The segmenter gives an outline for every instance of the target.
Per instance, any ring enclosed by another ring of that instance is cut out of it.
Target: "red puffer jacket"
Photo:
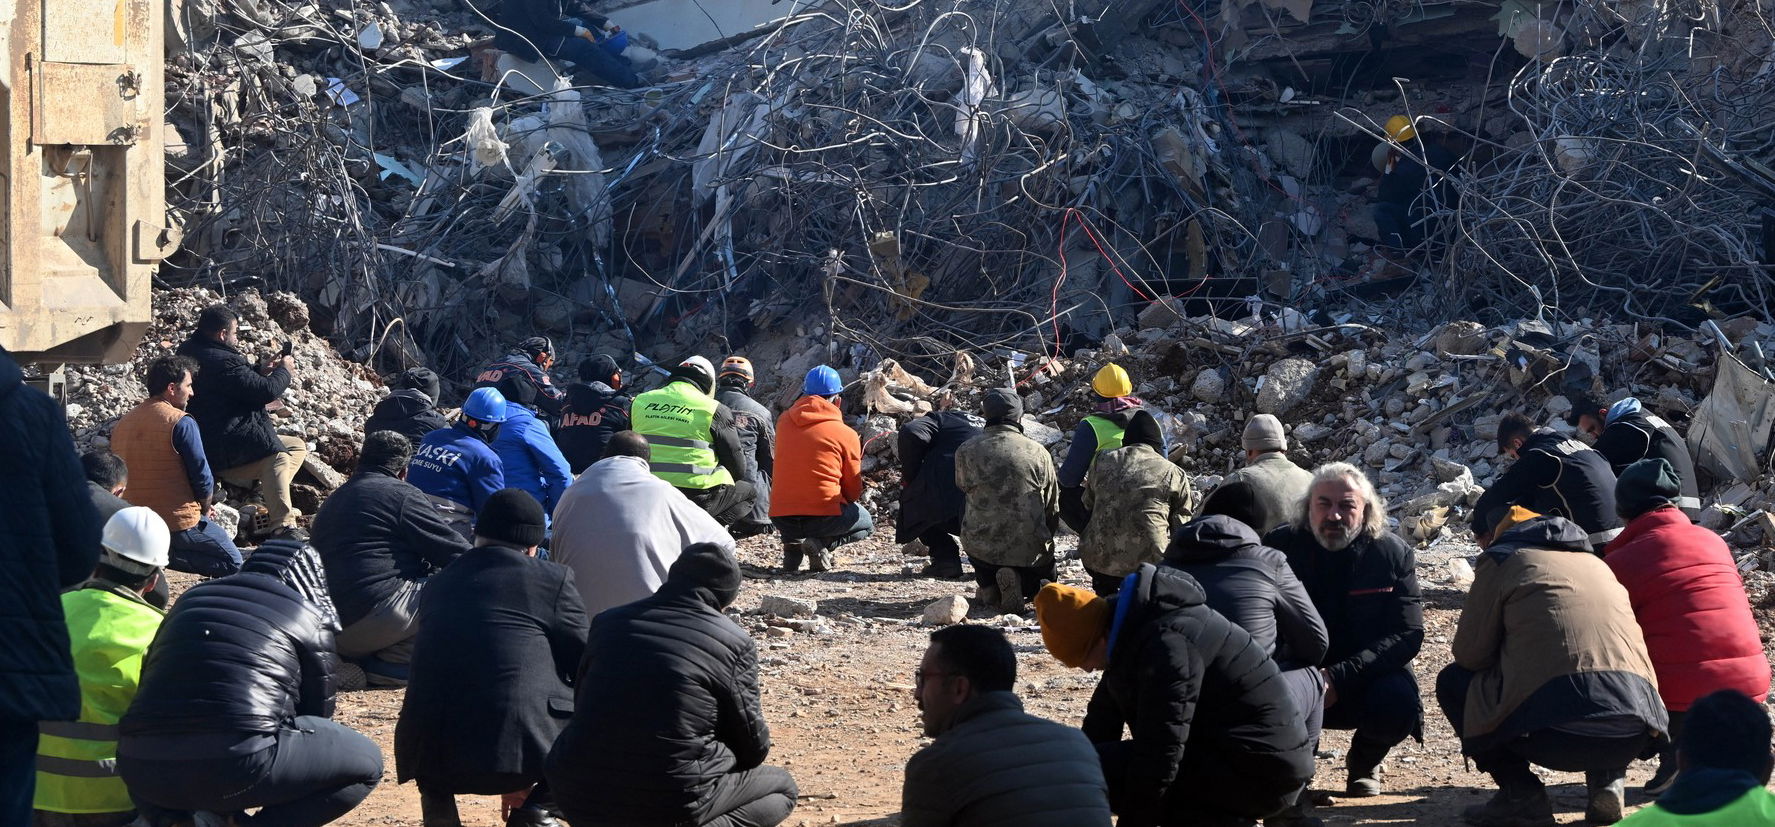
[[[1633,519],[1605,549],[1605,560],[1628,592],[1655,669],[1661,695],[1670,711],[1685,711],[1697,699],[1718,689],[1734,689],[1762,702],[1768,692],[1771,672],[1740,576],[1724,541],[1712,531],[1694,524],[1676,508],[1662,508]]]

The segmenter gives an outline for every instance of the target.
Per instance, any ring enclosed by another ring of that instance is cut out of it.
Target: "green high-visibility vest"
[[[711,424],[718,406],[718,402],[687,381],[673,381],[661,388],[638,395],[631,404],[631,427],[649,440],[652,455],[650,469],[654,475],[680,488],[701,490],[732,484],[734,480],[728,470],[720,466],[712,442]]]
[[[67,814],[127,812],[135,808],[120,777],[116,776],[117,724],[136,694],[145,654],[165,614],[121,587],[95,580],[61,596],[82,698],[81,714],[77,721],[40,721],[34,809]]]
[[[1766,788],[1758,786],[1750,789],[1732,803],[1711,812],[1688,815],[1674,814],[1654,804],[1638,811],[1619,823],[1624,827],[1714,827],[1744,827],[1775,824],[1775,797]]]
[[[1083,420],[1090,425],[1096,439],[1096,451],[1099,455],[1104,452],[1120,448],[1123,443],[1125,428],[1111,420],[1097,415],[1088,415]],[[1093,455],[1093,465],[1095,460],[1095,455]]]

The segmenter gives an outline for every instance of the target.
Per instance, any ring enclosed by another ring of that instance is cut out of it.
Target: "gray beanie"
[[[1015,391],[1005,388],[992,388],[987,391],[982,401],[982,415],[990,421],[1001,421],[1019,425],[1024,411],[1022,399]]]
[[[1283,427],[1278,418],[1270,414],[1258,414],[1250,419],[1244,429],[1242,437],[1242,447],[1248,451],[1279,451],[1286,450],[1287,445]]]

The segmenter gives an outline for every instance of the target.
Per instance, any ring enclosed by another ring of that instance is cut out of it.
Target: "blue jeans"
[[[538,44],[545,56],[572,62],[578,70],[592,73],[614,87],[628,89],[640,86],[640,81],[626,59],[612,54],[604,48],[579,37],[549,38]]]
[[[846,503],[839,514],[828,516],[787,516],[771,518],[785,540],[814,539],[834,541],[834,545],[841,545],[865,539],[873,533],[874,525],[872,515],[858,503]]]
[[[225,577],[239,572],[243,559],[240,551],[219,525],[208,520],[201,520],[196,527],[172,534],[169,553],[169,569],[210,577]]]

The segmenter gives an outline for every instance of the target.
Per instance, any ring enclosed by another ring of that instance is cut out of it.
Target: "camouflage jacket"
[[[1055,465],[1047,449],[1024,435],[1016,426],[999,424],[986,428],[983,434],[964,443],[955,455],[956,485],[967,496],[961,535],[962,545],[970,556],[994,565],[1023,567],[1048,565],[1053,559],[1053,536],[1058,517],[1058,486]]]
[[[1099,454],[1085,482],[1084,501],[1092,514],[1078,545],[1082,561],[1090,571],[1119,577],[1134,572],[1142,564],[1160,562],[1172,532],[1188,520],[1195,504],[1185,472],[1148,445],[1132,445]]]

